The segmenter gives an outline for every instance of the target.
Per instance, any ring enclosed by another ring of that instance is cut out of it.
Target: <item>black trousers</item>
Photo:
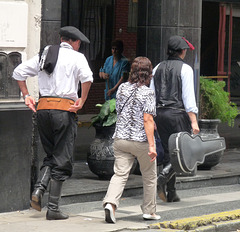
[[[37,113],[37,120],[39,133],[41,142],[46,153],[46,157],[44,158],[42,167],[47,166],[51,167],[51,177],[56,180],[60,181],[64,181],[72,175],[73,165],[73,154],[75,141],[77,133],[77,123],[75,118],[76,114],[71,112],[58,110],[38,110]]]
[[[162,162],[163,166],[167,165],[170,161],[170,159],[168,147],[168,140],[171,134],[181,132],[187,132],[191,133],[191,123],[190,119],[188,115],[185,111],[174,109],[158,108],[157,111],[157,115],[155,118],[155,124],[156,122],[158,132],[161,139],[162,144],[164,151],[164,157]]]

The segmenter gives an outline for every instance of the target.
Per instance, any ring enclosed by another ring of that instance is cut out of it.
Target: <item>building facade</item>
[[[11,73],[18,64],[38,53],[39,49],[49,44],[58,44],[60,40],[58,32],[62,26],[71,25],[80,29],[92,42],[88,45],[82,44],[80,51],[85,54],[94,73],[94,82],[90,91],[88,100],[79,114],[93,114],[98,113],[95,104],[104,102],[104,81],[99,78],[98,73],[107,56],[111,55],[111,40],[120,38],[124,43],[124,55],[131,61],[137,56],[147,56],[152,62],[154,66],[166,57],[166,50],[168,38],[172,35],[177,34],[186,37],[195,46],[195,50],[187,55],[187,63],[193,67],[195,76],[195,89],[197,100],[199,89],[199,75],[224,77],[228,88],[233,96],[240,97],[239,85],[240,81],[239,66],[240,59],[239,54],[240,38],[239,40],[240,1],[236,0],[229,1],[215,0],[113,0],[29,0],[0,0],[0,128],[0,172],[1,176],[0,187],[0,199],[5,203],[0,205],[0,212],[19,210],[28,208],[32,186],[37,176],[37,171],[42,154],[36,127],[35,115],[25,106],[16,82],[12,80]],[[38,91],[37,76],[29,79],[27,83],[31,94],[38,100]]]

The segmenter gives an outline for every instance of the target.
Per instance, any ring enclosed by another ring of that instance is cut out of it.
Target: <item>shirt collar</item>
[[[66,48],[73,49],[73,48],[70,44],[66,42],[62,42],[60,45],[60,47]]]

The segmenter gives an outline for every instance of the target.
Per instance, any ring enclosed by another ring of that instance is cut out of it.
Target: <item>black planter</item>
[[[115,129],[115,125],[106,127],[95,125],[95,129],[96,133],[95,138],[91,144],[90,147],[90,153],[88,154],[87,159],[88,165],[91,171],[95,174],[101,179],[110,179],[111,177],[114,173],[113,169],[114,161],[115,157],[114,159],[113,145],[112,147],[113,141],[112,136],[113,136]]]
[[[96,133],[95,138],[91,144],[90,145],[90,153],[88,153],[87,159],[88,165],[91,171],[99,177],[99,179],[105,180],[109,180],[112,176],[114,174],[114,170],[113,170],[115,158],[114,156],[113,145],[113,141],[112,137],[114,133],[115,129],[115,123],[113,126],[109,126],[105,127],[98,125],[94,125]],[[132,168],[130,173],[133,174],[137,164],[137,161],[135,161]]]
[[[221,137],[220,136],[218,132],[218,126],[221,121],[222,120],[216,119],[199,119],[198,123],[199,123],[200,132],[199,134],[203,140],[207,140],[217,138]],[[224,153],[224,151],[220,151],[212,154],[205,157],[204,163],[198,166],[198,170],[209,170],[213,167],[217,165],[221,160]]]

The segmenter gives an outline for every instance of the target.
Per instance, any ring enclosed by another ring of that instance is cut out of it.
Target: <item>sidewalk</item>
[[[142,214],[139,205],[131,205],[127,206],[121,202],[123,206],[120,206],[116,214],[117,222],[116,224],[109,224],[104,222],[104,212],[100,205],[101,202],[95,202],[95,209],[89,212],[94,206],[91,204],[82,203],[60,207],[63,211],[69,213],[70,217],[69,219],[60,221],[48,221],[45,219],[46,209],[44,208],[40,213],[32,209],[18,212],[6,213],[0,214],[0,231],[3,232],[55,232],[93,232],[134,231],[162,231],[175,232],[192,231],[217,232],[221,231],[224,232],[237,231],[240,227],[240,219],[239,221],[240,210],[228,211],[206,215],[202,215],[198,217],[190,217],[168,221],[160,219],[159,222],[155,221],[146,221],[142,220]],[[158,214],[163,215],[172,213],[172,211],[177,211],[178,215],[183,210],[190,210],[193,202],[197,200],[192,197],[187,199],[183,198],[183,202],[175,203],[168,205],[158,202]],[[237,191],[234,200],[239,202],[240,198],[239,197],[240,191]],[[216,195],[211,198],[205,197],[205,200],[213,202]],[[201,202],[202,198],[196,199]],[[80,212],[84,209],[87,212]],[[223,200],[224,196],[219,200]],[[231,196],[227,194],[226,196]]]
[[[240,149],[232,149],[226,151],[220,163],[209,171],[197,171],[197,175],[193,177],[182,177],[178,178],[178,193],[181,198],[181,202],[173,203],[165,203],[157,198],[157,212],[162,218],[158,221],[146,221],[142,220],[142,213],[139,206],[142,200],[142,194],[141,176],[135,175],[130,176],[127,186],[116,214],[117,224],[107,224],[104,220],[104,213],[101,200],[105,193],[108,186],[108,181],[98,180],[98,177],[91,173],[87,166],[83,161],[76,164],[73,177],[64,184],[61,209],[65,212],[69,213],[70,217],[68,220],[58,221],[48,221],[45,219],[46,207],[40,213],[32,209],[21,211],[0,214],[0,232],[44,232],[48,231],[55,232],[86,232],[133,231],[137,230],[144,231],[191,231],[191,225],[198,225],[193,231],[222,231],[227,232],[240,230],[240,187],[239,183],[240,171]],[[199,225],[205,225],[200,228]],[[194,216],[198,218],[191,218]]]

